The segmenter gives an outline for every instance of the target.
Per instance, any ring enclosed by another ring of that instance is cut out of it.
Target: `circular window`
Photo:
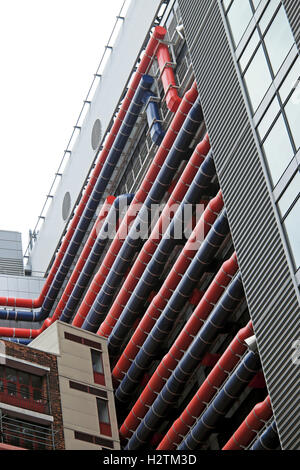
[[[91,139],[91,143],[93,150],[96,150],[101,140],[101,123],[99,119],[97,119],[94,123],[92,131]]]
[[[63,220],[66,220],[68,217],[70,213],[71,205],[71,197],[69,192],[66,192],[66,193],[63,200],[62,207],[62,214]]]

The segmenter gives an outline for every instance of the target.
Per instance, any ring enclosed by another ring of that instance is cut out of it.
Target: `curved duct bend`
[[[68,293],[68,286],[73,289],[72,296],[79,295],[79,289],[83,288],[83,285],[88,283],[90,276],[93,272],[94,268],[107,244],[109,231],[115,227],[116,218],[116,214],[119,210],[120,202],[128,201],[132,200],[133,195],[122,195],[116,198],[109,196],[104,204],[83,251],[75,267],[72,275],[66,287],[63,295],[52,317],[45,320],[41,328],[37,329],[21,328],[10,328],[0,327],[0,333],[4,336],[9,336],[35,339],[40,334],[56,320],[61,307],[64,303],[65,297],[64,298],[65,293]],[[91,248],[90,242],[92,242],[92,238],[94,242],[92,249],[87,259],[85,259],[85,255],[87,255],[87,247]],[[111,207],[108,213],[104,222],[100,228],[99,224],[107,211],[108,207]],[[6,319],[15,319],[10,317],[11,314],[8,310]],[[99,228],[100,231],[96,240],[93,238],[97,232]],[[76,285],[74,287],[75,278],[78,278]],[[83,269],[82,268],[82,261],[85,262]],[[111,206],[111,203],[114,198],[114,204]],[[23,312],[27,314],[32,312]]]
[[[123,363],[122,371],[124,376],[136,355],[171,297],[185,273],[193,258],[196,254],[203,240],[203,236],[206,236],[217,217],[223,207],[223,200],[220,190],[218,195],[211,200],[203,213],[191,235],[186,243],[169,273],[157,295],[154,297],[130,340],[117,365],[117,370],[120,369],[120,365]],[[127,368],[125,367],[124,358],[126,359]],[[113,371],[112,376],[116,378]],[[127,399],[132,395],[129,393]]]
[[[118,388],[115,395],[119,401],[127,400],[127,396],[134,388],[139,381],[142,374],[149,366],[163,341],[167,338],[173,327],[192,291],[197,284],[201,276],[205,271],[206,267],[210,264],[213,258],[229,231],[226,213],[224,209],[212,226],[210,230],[174,292],[167,305],[148,336]]]
[[[266,421],[267,421],[272,417],[273,413],[271,405],[270,397],[268,395],[264,401],[255,405],[255,406],[248,415],[230,439],[222,449],[223,450],[242,450],[246,448],[252,441],[256,436],[258,432],[264,427]]]
[[[149,90],[153,83],[153,78],[145,74],[142,78],[124,119],[114,143],[103,166],[90,198],[86,206],[81,219],[77,227],[61,264],[56,274],[49,290],[44,300],[41,310],[37,312],[29,312],[30,314],[16,311],[15,314],[15,320],[32,321],[41,321],[48,317],[61,287],[86,232],[90,222],[96,211],[109,180],[120,157],[134,125],[142,108],[142,98],[145,92]]]
[[[161,245],[164,234],[166,222],[173,226],[175,222],[169,221],[174,216],[174,220],[178,219],[177,211],[182,211],[183,204],[191,204],[200,200],[200,193],[204,191],[208,186],[211,179],[215,173],[214,163],[211,154],[205,165],[206,173],[200,167],[204,157],[202,156],[208,151],[209,145],[206,136],[197,146],[194,151],[185,168],[151,234],[144,244],[123,285],[113,304],[110,309],[108,314],[98,330],[99,335],[109,336],[110,335],[120,316],[124,305],[122,318],[116,327],[116,334],[111,335],[109,343],[110,353],[113,353],[113,345],[117,352],[128,330],[123,325],[133,324],[126,317],[135,319],[137,314],[150,292],[153,285],[153,279],[151,284],[151,265],[155,262],[154,257],[157,250],[161,250]],[[164,240],[164,247],[162,251],[171,253],[176,243],[172,236],[172,229],[168,228],[169,240]],[[174,205],[179,208],[174,215],[172,208]],[[147,275],[145,271],[149,271],[149,275],[146,280]],[[119,325],[121,329],[119,332],[118,327]],[[178,206],[182,201],[182,206]],[[200,171],[200,177],[197,175]]]
[[[272,422],[263,433],[251,447],[250,450],[275,450],[281,447],[280,444],[279,438],[275,421],[272,421]]]
[[[220,330],[226,323],[229,317],[237,307],[244,296],[244,292],[240,273],[238,273],[226,290],[194,340],[182,358],[178,363],[174,371],[165,384],[136,431],[131,438],[128,444],[128,449],[134,449],[140,446],[139,442],[143,443],[156,428],[160,420],[174,404],[189,378],[193,373],[209,347],[215,340]]]
[[[148,411],[148,407],[152,404],[156,397],[156,394],[160,392],[169,377],[201,328],[204,322],[213,309],[233,277],[236,273],[238,269],[235,252],[231,258],[224,262],[203,296],[196,308],[178,336],[170,349],[156,369],[128,416],[125,420],[120,429],[120,434],[127,439],[136,429],[140,421]],[[124,375],[122,371],[129,368],[130,364],[123,355],[113,371],[113,377],[121,379]],[[241,341],[244,334],[241,331],[239,338]],[[167,443],[169,444],[169,440],[166,436]],[[250,328],[251,334],[253,333]]]
[[[97,181],[103,166],[115,140],[130,104],[133,98],[142,77],[147,70],[157,50],[158,44],[166,35],[166,29],[158,25],[154,30],[131,82],[130,86],[126,94],[121,107],[108,136],[104,143],[104,147],[97,160],[96,165],[91,175],[89,182],[75,213],[51,269],[41,293],[37,299],[10,298],[0,297],[0,305],[18,308],[20,307],[34,309],[41,307],[50,288],[53,280],[66,252],[78,224],[81,220],[85,208],[91,197],[95,185]]]
[[[252,322],[249,322],[246,327],[242,328],[237,334],[220,358],[185,409],[180,416],[173,424],[157,448],[157,450],[163,450],[167,449],[176,450],[177,446],[182,440],[182,436],[186,435],[195,423],[197,419],[205,409],[207,405],[215,395],[220,387],[225,381],[230,373],[238,363],[241,357],[248,348],[244,340],[253,334]]]
[[[101,324],[97,333],[99,335],[108,337],[119,318],[127,302],[135,296],[135,288],[157,248],[158,244],[164,235],[165,221],[172,217],[172,211],[170,215],[171,206],[180,204],[184,198],[202,162],[210,147],[207,133],[202,141],[196,147],[168,200],[150,236],[143,245],[139,254],[123,284],[103,323]],[[210,179],[208,175],[203,175],[203,181],[206,177]],[[203,183],[203,190],[205,189],[204,180]],[[185,203],[188,203],[185,197]],[[211,158],[212,167],[213,162]]]
[[[60,321],[68,322],[72,317],[83,294],[94,272],[95,268],[101,257],[111,234],[116,227],[117,215],[124,204],[126,205],[130,204],[134,197],[134,194],[130,194],[126,195],[122,195],[117,197],[107,217],[105,225],[99,233],[92,251],[87,259],[85,264],[71,293],[68,300],[64,303],[64,307],[60,310],[61,312]]]
[[[158,150],[128,211],[125,216],[102,264],[80,306],[72,324],[77,327],[81,327],[92,305],[112,266],[114,261],[118,254],[124,241],[124,234],[127,234],[129,224],[135,219],[136,215],[135,207],[144,202],[153,185],[160,170],[176,138],[179,131],[185,120],[187,114],[191,108],[198,95],[196,82],[194,82],[191,88],[186,92],[180,105]]]
[[[236,369],[216,396],[193,428],[178,447],[178,450],[195,450],[202,441],[216,429],[217,424],[220,420],[225,415],[232,405],[238,398],[261,367],[259,355],[250,350],[243,359],[241,363]]]
[[[130,230],[114,263],[83,324],[82,328],[89,331],[96,332],[107,313],[116,290],[130,265],[134,254],[140,248],[143,238],[147,235],[151,216],[152,206],[160,203],[172,181],[184,156],[188,150],[190,144],[198,129],[203,117],[202,111],[199,99],[197,99],[190,110],[160,171],[151,189]]]

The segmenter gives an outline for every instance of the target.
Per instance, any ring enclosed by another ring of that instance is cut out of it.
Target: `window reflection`
[[[262,33],[264,33],[266,29],[266,28],[269,24],[271,19],[274,14],[280,3],[280,0],[271,0],[269,3],[269,4],[265,10],[259,22],[259,25]]]
[[[261,139],[263,139],[267,132],[270,127],[274,121],[277,114],[279,113],[280,109],[279,103],[277,97],[275,97],[272,102],[265,114],[258,127],[258,132],[259,134]]]
[[[285,111],[294,140],[295,145],[297,150],[300,146],[300,112],[299,113],[300,105],[300,100],[295,98],[293,94],[292,96],[285,107]]]
[[[289,94],[291,93],[292,89],[296,89],[297,87],[297,92],[296,90],[297,95],[296,99],[300,100],[299,98],[300,94],[300,87],[299,83],[300,73],[300,59],[299,61],[298,57],[296,61],[287,75],[280,88],[279,91],[280,96],[283,103],[285,102]]]
[[[259,42],[259,36],[257,30],[255,30],[250,39],[247,46],[244,51],[240,59],[240,63],[242,71],[245,69],[249,61],[257,46]]]
[[[260,46],[250,64],[244,76],[250,100],[251,100],[252,105],[254,113],[269,87],[272,81],[271,75],[266,61],[262,46]]]
[[[228,12],[228,20],[230,25],[233,38],[236,46],[237,46],[245,31],[247,26],[249,23],[253,15],[252,8],[251,8],[249,0],[234,0],[234,1]]]
[[[296,174],[281,197],[278,203],[278,206],[280,210],[281,215],[284,216],[287,211],[296,198],[299,194],[300,190],[300,171],[298,170]]]
[[[281,66],[284,60],[292,46],[294,42],[294,38],[285,12],[283,6],[279,10],[272,23],[265,37],[265,42],[272,67],[275,75]]]
[[[294,206],[291,211],[286,218],[284,222],[284,226],[286,230],[287,236],[290,246],[295,265],[297,271],[300,266],[300,232],[299,228],[300,212],[300,197]]]
[[[282,115],[280,115],[265,141],[263,147],[268,165],[273,184],[275,186],[285,170],[293,156],[293,149],[291,145],[290,141]]]

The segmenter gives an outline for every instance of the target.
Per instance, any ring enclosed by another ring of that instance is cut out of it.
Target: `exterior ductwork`
[[[32,321],[41,321],[48,317],[64,280],[73,261],[79,247],[88,228],[90,222],[96,211],[104,192],[108,182],[120,157],[134,125],[142,108],[142,98],[145,92],[149,90],[153,83],[153,78],[145,74],[141,80],[131,103],[114,142],[101,171],[89,200],[85,208],[81,219],[77,227],[59,268],[45,297],[41,310],[37,312],[27,312],[15,311],[15,320]]]
[[[276,425],[275,421],[272,421],[272,422],[263,433],[256,441],[251,447],[250,450],[265,450],[263,451],[270,450],[275,450],[279,448],[280,448],[280,443],[279,439]]]
[[[271,405],[270,397],[268,395],[264,401],[256,405],[223,448],[222,450],[242,450],[246,448],[253,440],[256,436],[259,431],[264,427],[265,423],[272,417],[273,413]]]
[[[156,249],[148,263],[142,276],[130,297],[129,301],[124,309],[119,321],[109,336],[108,346],[111,356],[118,355],[122,343],[137,317],[143,305],[157,281],[178,240],[176,240],[176,226],[182,227],[184,222],[184,210],[187,205],[199,202],[203,191],[207,188],[214,173],[214,167],[211,154],[209,154],[200,167],[188,191],[163,237],[158,246],[152,244],[152,250],[156,246]],[[214,211],[218,212],[224,204],[220,193],[211,203],[205,212],[205,216],[208,223],[213,223],[215,219],[211,217]],[[202,221],[199,227],[203,232],[211,227]],[[151,303],[153,307],[159,298],[159,306],[162,300],[159,293]],[[191,251],[195,254],[198,247]],[[199,238],[203,236],[199,231]],[[145,251],[149,253],[147,246]],[[182,264],[182,257],[179,263]],[[171,273],[168,277],[172,278]],[[191,238],[194,239],[194,233]]]
[[[136,431],[131,438],[128,444],[128,449],[134,449],[139,447],[151,433],[155,428],[153,424],[158,422],[160,418],[164,416],[168,409],[175,403],[187,380],[192,374],[210,345],[215,339],[219,331],[226,323],[230,315],[239,304],[244,296],[244,293],[240,274],[238,273],[227,289],[199,332],[187,351],[177,365],[174,371],[167,381],[156,399],[144,418]]]
[[[61,263],[66,254],[68,247],[74,236],[77,226],[86,215],[90,216],[90,214],[86,214],[86,206],[92,199],[92,194],[101,172],[114,143],[133,98],[142,77],[146,72],[157,50],[159,42],[165,37],[166,29],[160,26],[156,26],[150,39],[142,58],[134,75],[133,79],[127,92],[117,116],[111,129],[108,137],[105,142],[104,147],[99,156],[87,187],[81,200],[66,234],[63,242],[56,257],[41,293],[37,299],[9,298],[0,297],[0,305],[5,306],[29,308],[33,309],[41,307],[50,288]]]
[[[155,399],[157,393],[159,393],[182,357],[192,342],[223,293],[238,269],[235,252],[230,259],[225,261],[213,280],[196,308],[178,336],[171,348],[156,369],[153,374],[130,413],[120,428],[120,434],[125,438],[129,438],[138,426],[140,421],[145,415]],[[123,354],[120,360],[113,370],[113,378],[123,379],[124,373],[130,366],[131,362]],[[252,329],[247,327],[239,332],[238,336],[237,343],[233,343],[227,356],[236,351],[235,346],[239,347],[244,337],[253,333]],[[166,441],[167,449],[173,437],[168,433],[164,440]],[[219,375],[222,375],[223,361],[221,358],[218,362],[220,369]],[[172,433],[174,427],[175,436],[177,435],[175,425],[176,421],[169,432]],[[180,420],[185,421],[184,417],[185,411],[184,411]]]
[[[207,235],[212,225],[215,221],[223,207],[223,200],[220,190],[218,195],[210,201],[196,226],[167,277],[158,293],[151,302],[145,314],[136,329],[118,363],[117,370],[119,369],[123,358],[126,358],[127,364],[132,362],[162,312],[166,306],[174,291],[176,289],[184,274],[203,241],[203,237]],[[127,367],[122,370],[123,374],[127,371]],[[148,286],[148,280],[144,281]],[[165,253],[164,249],[160,250]]]
[[[203,118],[200,102],[197,99],[188,114],[183,125],[178,134],[166,160],[163,165],[142,207],[139,212],[119,253],[95,301],[89,313],[82,326],[82,328],[89,331],[96,332],[107,314],[116,290],[130,265],[134,254],[141,246],[140,228],[148,227],[152,206],[160,203],[166,191],[170,185],[196,133]],[[146,236],[146,233],[141,233],[142,237]]]
[[[127,400],[127,395],[135,387],[141,376],[142,372],[148,368],[162,342],[166,339],[172,330],[175,321],[180,314],[183,307],[190,296],[193,289],[197,284],[199,280],[223,241],[229,230],[226,213],[224,209],[212,226],[210,230],[174,292],[167,305],[149,334],[147,338],[118,388],[116,392],[116,398],[121,401]],[[240,284],[240,281],[235,281]]]
[[[213,161],[211,155],[207,157],[207,161],[205,166],[203,162],[203,154],[207,153],[209,145],[205,137],[202,142],[198,144],[186,166],[184,171],[174,189],[160,217],[149,238],[143,246],[139,254],[106,318],[99,328],[98,334],[110,337],[109,347],[113,348],[114,340],[116,340],[116,348],[120,347],[116,337],[123,338],[123,335],[117,333],[116,336],[110,335],[114,327],[122,312],[122,318],[118,324],[122,328],[124,324],[133,324],[127,321],[126,316],[136,318],[135,311],[136,313],[150,292],[153,284],[153,276],[151,285],[150,273],[154,270],[151,267],[160,251],[171,253],[176,242],[172,236],[172,229],[175,223],[181,222],[183,207],[187,204],[191,204],[200,200],[200,195],[208,186],[210,180],[215,173]],[[169,222],[173,214],[170,210],[174,204],[178,207],[173,221],[171,220],[165,234],[164,232],[165,219]],[[163,263],[159,258],[158,262]],[[162,239],[168,237],[163,242]],[[156,282],[157,276],[154,276]]]
[[[166,159],[171,148],[174,143],[178,133],[184,122],[187,115],[198,95],[195,81],[191,88],[186,92],[178,109],[160,146],[132,203],[127,214],[126,214],[104,260],[89,289],[82,302],[73,322],[73,326],[81,327],[89,311],[115,260],[119,253],[124,241],[124,234],[127,234],[128,228],[130,224],[136,217],[136,212],[135,207],[143,204],[153,185],[160,170]],[[133,207],[133,215],[131,209]]]
[[[210,434],[216,427],[219,421],[226,413],[235,400],[237,399],[248,384],[261,367],[260,362],[259,355],[251,351],[249,351],[235,371],[229,378],[224,386],[211,403],[193,428],[178,447],[178,450],[192,450],[196,449],[206,436]]]

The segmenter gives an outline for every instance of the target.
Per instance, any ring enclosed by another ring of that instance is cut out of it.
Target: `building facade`
[[[65,169],[66,178],[62,180],[47,212],[38,219],[44,221],[26,253],[27,293],[19,294],[19,277],[13,272],[1,271],[0,336],[28,343],[25,349],[56,355],[65,447],[72,449],[96,448],[136,450],[300,449],[299,401],[300,285],[299,190],[299,5],[290,0],[180,0],[158,1],[131,0],[117,18],[118,34],[114,44],[108,44],[104,52],[109,55],[105,68],[97,71],[96,93],[84,102],[89,107]],[[30,295],[29,285],[42,283],[36,296]]]

